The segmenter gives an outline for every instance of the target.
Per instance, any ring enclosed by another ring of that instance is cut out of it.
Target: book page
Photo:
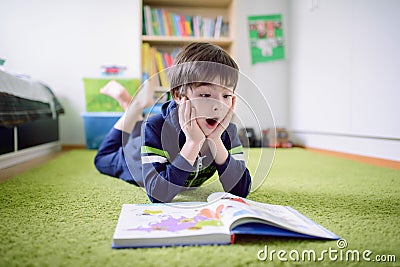
[[[187,207],[181,203],[175,204],[145,204],[141,205],[129,204],[124,204],[118,222],[113,239],[135,239],[168,238],[179,236],[194,236],[221,233],[219,234],[225,234],[230,236],[229,226],[225,225],[221,219],[220,213],[224,206],[218,205],[187,205]]]
[[[238,197],[228,193],[212,193],[208,199],[212,203],[224,203],[225,207],[224,214],[224,222],[231,225],[231,229],[237,225],[242,223],[253,222],[260,222],[265,221],[270,225],[308,235],[329,238],[337,237],[335,235],[321,226],[314,222],[291,207],[261,203]]]

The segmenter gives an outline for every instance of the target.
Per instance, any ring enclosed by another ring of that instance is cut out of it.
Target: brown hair
[[[197,42],[185,46],[182,51],[178,54],[172,67],[168,71],[168,75],[170,80],[171,92],[172,96],[179,98],[185,96],[187,88],[197,87],[200,84],[208,83],[211,84],[217,84],[225,87],[229,87],[235,90],[238,80],[238,73],[239,69],[235,61],[231,58],[229,54],[220,47],[209,43]]]

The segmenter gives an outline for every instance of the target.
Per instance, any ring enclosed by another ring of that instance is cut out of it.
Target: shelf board
[[[231,4],[232,0],[143,0],[143,3],[149,5],[153,5],[153,6],[157,5],[162,6],[176,6],[195,7],[205,7],[209,8],[214,7],[212,8],[219,7],[227,7]]]
[[[207,42],[215,44],[221,46],[228,46],[232,44],[233,42],[232,38],[225,37],[217,38],[194,37],[190,37],[170,36],[153,36],[143,35],[142,37],[142,41],[144,42],[148,42],[152,44],[158,44],[169,45],[167,44],[176,45],[185,44],[193,42]]]

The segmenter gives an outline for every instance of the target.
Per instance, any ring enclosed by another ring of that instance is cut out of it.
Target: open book
[[[291,207],[261,203],[238,197],[228,193],[217,192],[210,195],[206,202],[179,202],[164,204],[124,204],[113,237],[112,248],[149,247],[192,245],[230,244],[234,242],[234,235],[241,234],[279,236],[302,238],[339,239],[339,237],[300,213]]]

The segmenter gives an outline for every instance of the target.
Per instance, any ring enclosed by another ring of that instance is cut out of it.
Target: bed
[[[41,82],[33,80],[26,76],[22,76],[16,75],[0,70],[0,169],[56,151],[60,149],[58,120],[60,114],[64,114],[64,109],[50,88]]]

